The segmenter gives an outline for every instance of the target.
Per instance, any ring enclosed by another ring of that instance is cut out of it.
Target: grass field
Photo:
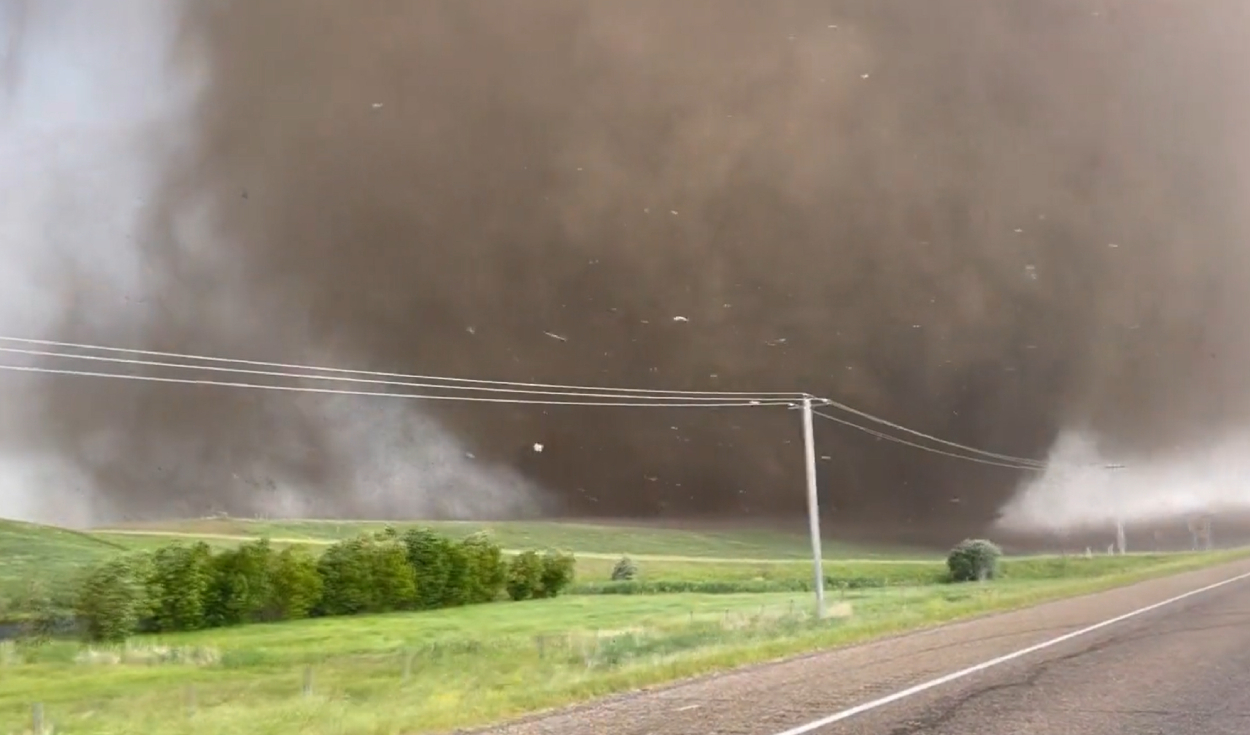
[[[64,529],[0,520],[0,596],[22,596],[32,581],[38,580],[48,594],[56,594],[72,583],[79,570],[123,552],[126,545],[88,534]]]
[[[487,528],[505,548],[559,547],[578,554],[578,582],[568,597],[416,613],[313,620],[134,639],[123,649],[88,649],[70,640],[34,647],[0,643],[0,735],[27,732],[35,702],[58,733],[228,733],[342,735],[427,732],[471,726],[631,688],[1089,591],[1202,566],[1250,553],[1007,558],[995,583],[976,585],[943,585],[944,561],[895,550],[826,546],[831,619],[814,620],[809,592],[772,592],[770,584],[811,580],[805,538],[772,532],[696,532],[572,524],[502,523],[498,524],[423,524],[457,537]],[[203,540],[220,548],[258,537],[315,548],[384,524],[313,521],[267,522],[214,519],[82,532],[0,521],[0,594],[17,592],[30,580],[69,580],[84,567],[117,554],[176,541]],[[608,584],[612,565],[622,553],[639,560],[640,578],[627,586]],[[683,585],[716,587],[716,593],[682,593]]]
[[[630,526],[540,522],[438,522],[398,523],[391,524],[401,531],[411,527],[424,526],[451,537],[461,538],[480,531],[488,531],[505,549],[552,548],[572,550],[582,557],[616,558],[625,553],[638,558],[753,560],[781,561],[810,559],[809,541],[805,535],[760,530],[696,531]],[[95,535],[121,541],[143,535],[185,535],[203,538],[269,538],[291,543],[329,543],[365,532],[377,531],[389,524],[380,522],[299,520],[295,521],[259,521],[240,519],[198,519],[186,521],[132,524],[95,531]],[[824,551],[830,558],[851,557],[862,559],[915,559],[918,551],[903,549],[879,549],[838,544],[827,540]]]
[[[808,613],[810,597],[791,594],[580,596],[421,613],[304,621],[134,640],[128,650],[88,653],[72,642],[57,642],[30,653],[10,646],[0,660],[0,733],[22,732],[37,701],[58,733],[226,733],[342,735],[437,731],[494,721],[526,712],[690,675],[1093,590],[1231,559],[1244,553],[1133,557],[1031,561],[1019,562],[1015,577],[984,585],[932,585],[832,592],[833,619],[816,623]],[[1027,575],[1058,571],[1060,562],[1067,564],[1065,579],[1027,579]],[[308,671],[311,691],[303,692]]]

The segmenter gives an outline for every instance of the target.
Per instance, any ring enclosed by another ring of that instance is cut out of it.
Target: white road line
[[[775,735],[801,735],[856,716],[999,665],[1051,647],[1194,596],[1249,578],[1250,573],[1244,573],[1228,579],[1196,589],[1034,645],[937,678],[782,732]]]

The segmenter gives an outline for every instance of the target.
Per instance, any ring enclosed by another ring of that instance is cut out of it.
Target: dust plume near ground
[[[802,390],[835,397],[917,428],[1000,452],[1043,458],[1065,428],[1086,432],[1107,452],[1132,458],[1202,447],[1243,426],[1249,408],[1241,314],[1250,306],[1247,195],[1247,12],[1235,3],[1117,2],[587,2],[527,2],[186,2],[170,22],[166,73],[196,87],[195,102],[166,127],[170,142],[148,151],[154,175],[134,241],[145,309],[104,308],[119,296],[81,270],[61,278],[54,334],[134,346],[409,372],[673,389]],[[802,512],[802,470],[797,417],[783,410],[703,411],[397,405],[138,384],[38,380],[24,393],[38,418],[22,431],[23,447],[73,471],[114,516],[187,512],[214,507],[240,513],[279,507],[323,514],[746,516]],[[990,522],[1024,479],[1016,472],[921,454],[826,424],[818,426],[823,502],[839,519],[951,533]]]

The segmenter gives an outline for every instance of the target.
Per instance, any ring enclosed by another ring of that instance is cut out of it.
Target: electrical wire
[[[739,399],[750,397],[769,399],[801,399],[808,394],[797,392],[704,391],[598,387],[437,376],[337,368],[208,356],[27,338],[0,336],[0,342],[34,345],[45,347],[79,349],[226,364],[305,371],[316,371],[341,375],[357,375],[415,381],[432,381],[456,384],[577,391],[591,391],[652,397],[663,395],[682,397],[702,396]]]
[[[817,411],[812,411],[813,415],[850,427],[875,437],[936,454],[977,463],[1012,469],[1041,472],[1046,470],[1046,465],[1039,466],[1030,464],[1009,463],[958,454],[931,447],[880,432],[870,428],[859,425],[853,422]]]
[[[300,373],[271,371],[210,365],[198,365],[95,355],[77,354],[0,346],[0,353],[5,353],[104,362],[117,364],[186,369],[274,377],[280,377],[411,388],[464,391],[591,398],[645,398],[656,401],[723,402],[731,396],[673,395],[648,395],[588,392],[578,391],[551,391],[545,390],[431,383],[345,377]],[[776,400],[767,394],[734,394],[733,399]]]
[[[1047,463],[1039,460],[990,452],[936,437],[892,422],[833,400],[826,399],[826,405],[902,432],[940,444],[1003,462],[1019,464],[1041,469],[1046,467]],[[824,417],[832,419],[830,415]]]
[[[531,399],[456,395],[438,395],[375,391],[359,391],[286,385],[269,385],[199,379],[166,377],[61,369],[34,366],[0,365],[0,371],[9,371],[42,374],[89,377],[151,382],[323,394],[429,400],[559,406],[661,408],[715,408],[781,406],[793,406],[795,401],[780,399],[752,400],[727,398],[722,403],[667,403],[643,402],[651,396],[623,396],[619,398],[636,401],[632,403],[616,401],[553,401]]]

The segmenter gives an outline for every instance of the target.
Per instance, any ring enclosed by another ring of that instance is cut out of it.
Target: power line
[[[940,444],[999,461],[1025,465],[1036,468],[1045,468],[1048,463],[1038,460],[990,452],[936,437],[892,422],[833,400],[828,400],[828,406],[866,419],[906,433]],[[833,419],[829,415],[824,418]]]
[[[674,395],[648,395],[587,392],[593,389],[582,391],[554,391],[531,389],[468,385],[461,385],[344,377],[329,375],[272,371],[209,365],[198,365],[95,355],[75,354],[43,350],[35,350],[0,346],[0,353],[7,353],[103,362],[118,364],[185,369],[274,377],[292,378],[425,389],[556,396],[591,398],[644,398],[657,401],[722,402],[730,396]],[[734,394],[733,399],[777,400],[768,394]]]
[[[478,379],[359,370],[208,356],[27,338],[0,336],[0,342],[36,345],[46,347],[79,349],[226,364],[305,371],[316,371],[341,375],[357,375],[415,381],[432,381],[456,384],[577,391],[592,391],[653,397],[661,395],[684,397],[702,396],[732,398],[759,397],[769,399],[801,399],[806,394],[795,392],[692,391],[688,390],[665,390],[630,388],[619,388]]]
[[[957,454],[889,435],[819,411],[812,411],[814,415],[855,429],[875,437],[932,453],[972,462],[1012,469],[1040,472],[1047,470],[1046,465],[1016,464]]]
[[[665,403],[643,402],[648,396],[633,398],[624,395],[620,398],[636,401],[632,403],[605,401],[549,401],[532,399],[455,395],[414,394],[410,393],[361,391],[286,385],[272,385],[185,378],[178,378],[60,369],[32,366],[0,365],[0,370],[41,374],[89,377],[151,382],[323,394],[429,400],[557,406],[663,408],[710,408],[788,406],[794,405],[794,401],[781,399],[750,400],[726,398],[724,403]]]

